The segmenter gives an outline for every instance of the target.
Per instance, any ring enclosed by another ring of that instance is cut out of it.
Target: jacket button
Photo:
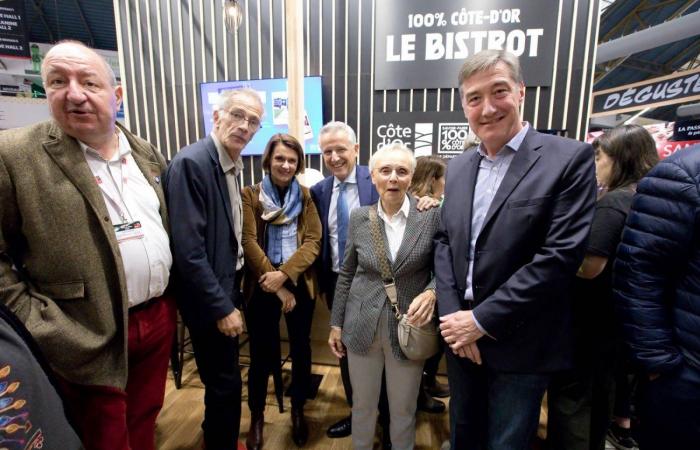
[[[109,222],[110,220],[109,216],[104,216],[104,221]]]

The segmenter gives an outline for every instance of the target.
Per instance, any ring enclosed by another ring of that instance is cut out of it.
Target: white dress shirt
[[[378,216],[384,222],[384,226],[392,262],[395,260],[403,238],[410,208],[410,201],[406,195],[400,209],[390,217],[383,211],[381,200],[379,200],[378,208]]]
[[[244,253],[242,243],[242,203],[240,193],[240,189],[238,181],[238,177],[243,168],[243,162],[241,156],[234,163],[214,133],[212,131],[211,136],[215,144],[219,158],[219,162],[224,172],[230,200],[231,203],[234,233],[238,244],[238,251],[236,269],[237,271],[242,269],[244,262]]]
[[[333,266],[332,270],[337,273],[340,267],[338,247],[337,204],[339,190],[340,180],[334,177],[333,190],[330,203],[328,217],[328,226],[330,242],[331,257]],[[352,210],[360,207],[359,192],[356,177],[356,166],[345,180],[346,185],[345,192],[345,198],[348,209],[348,218]]]
[[[117,235],[119,249],[126,277],[129,308],[161,295],[168,284],[172,260],[168,236],[159,213],[160,203],[155,191],[144,176],[134,160],[129,142],[123,133],[118,132],[118,150],[108,162],[102,158],[98,152],[83,143],[79,142],[88,164],[103,195],[112,224],[140,222],[141,227],[129,236]]]

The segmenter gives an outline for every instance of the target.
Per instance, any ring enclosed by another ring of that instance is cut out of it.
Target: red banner
[[[661,147],[657,147],[660,159],[663,159],[671,155],[677,151],[696,144],[700,144],[700,140],[690,140],[688,141],[668,141]]]
[[[660,159],[664,159],[677,151],[686,147],[700,143],[700,140],[696,140],[676,141],[670,140],[673,136],[673,122],[668,122],[662,123],[648,125],[643,126],[651,135],[655,142]],[[602,131],[598,131],[594,132],[589,132],[587,135],[586,142],[591,143],[597,137],[604,133]]]

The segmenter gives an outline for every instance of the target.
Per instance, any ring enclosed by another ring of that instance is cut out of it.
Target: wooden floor
[[[156,439],[157,448],[161,450],[198,450],[202,448],[202,432],[200,427],[203,415],[203,401],[204,389],[199,379],[193,359],[189,357],[184,367],[181,390],[175,388],[171,372],[167,382],[164,405],[157,422]],[[312,372],[323,376],[316,399],[307,402],[305,410],[310,433],[306,449],[352,449],[350,438],[336,439],[328,439],[324,433],[329,426],[350,413],[345,402],[339,368],[335,366],[323,365],[313,365]],[[273,391],[272,382],[270,380],[265,415],[264,440],[266,449],[280,450],[297,448],[291,439],[290,406],[290,397],[284,397],[285,413],[279,414]],[[442,441],[448,438],[449,421],[447,412],[440,414],[418,413],[417,428],[417,449],[439,449]],[[244,384],[240,440],[244,443],[249,426],[250,416],[247,404],[247,368],[243,367],[242,374]],[[289,384],[290,368],[288,363],[283,369],[285,385]],[[375,448],[379,448],[378,439]]]

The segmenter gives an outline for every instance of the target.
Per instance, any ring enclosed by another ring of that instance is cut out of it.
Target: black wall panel
[[[114,2],[123,81],[126,98],[125,108],[127,125],[138,134],[158,146],[168,160],[181,148],[203,137],[204,130],[198,96],[199,82],[280,77],[285,76],[284,0],[241,0],[245,17],[237,35],[225,31],[220,1],[204,0],[127,0]],[[457,89],[428,89],[373,91],[373,35],[375,2],[388,0],[303,0],[305,64],[304,75],[323,77],[324,121],[343,120],[356,129],[360,144],[360,161],[365,164],[371,155],[373,118],[380,113],[396,111],[457,111],[461,109]],[[560,0],[560,17],[554,85],[550,88],[528,88],[523,109],[524,117],[537,128],[565,130],[570,137],[583,139],[586,130],[598,20],[598,0]],[[244,184],[249,184],[262,178],[259,157],[245,157]],[[307,166],[323,170],[321,157],[314,155],[307,157]]]

